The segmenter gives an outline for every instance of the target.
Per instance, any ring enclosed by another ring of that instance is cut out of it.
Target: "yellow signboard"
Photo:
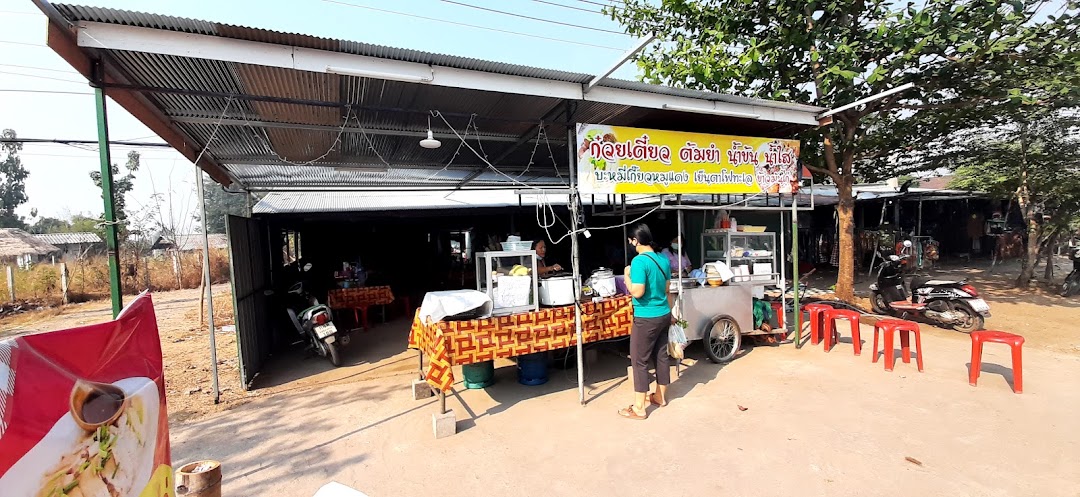
[[[731,194],[792,193],[798,190],[798,170],[799,142],[795,140],[730,136],[643,129],[591,124],[577,124],[577,156],[578,190],[584,194]]]

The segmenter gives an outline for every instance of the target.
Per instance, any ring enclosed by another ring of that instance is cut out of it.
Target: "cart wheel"
[[[738,325],[733,318],[726,316],[716,318],[704,339],[705,350],[709,360],[715,363],[721,363],[730,361],[740,349],[741,341],[741,332]]]

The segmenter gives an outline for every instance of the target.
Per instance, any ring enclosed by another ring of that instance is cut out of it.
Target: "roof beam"
[[[160,112],[141,95],[131,92],[106,90],[106,94],[193,163],[197,158],[202,147],[194,146],[198,143],[172,126]],[[48,25],[47,44],[52,49],[88,80],[93,80],[93,62],[84,51],[79,49],[74,35],[56,23],[50,21]],[[197,166],[208,173],[214,180],[223,185],[230,185],[233,181],[226,169],[209,157],[204,155]],[[111,67],[107,66],[104,72],[105,83],[124,84],[120,77],[112,74]]]
[[[328,68],[346,68],[365,73],[393,75],[398,79],[413,78],[429,81],[421,84],[570,100],[582,100],[663,110],[665,104],[705,109],[714,111],[758,115],[758,119],[816,126],[815,112],[778,108],[765,105],[749,105],[697,98],[681,97],[607,87],[597,84],[587,94],[582,83],[541,79],[454,68],[268,43],[148,28],[85,21],[79,23],[78,45],[85,48],[132,51],[275,67],[328,74]]]
[[[427,137],[427,132],[366,127],[362,129],[355,126],[347,126],[343,130],[342,126],[305,124],[282,122],[241,119],[224,119],[196,117],[170,117],[173,121],[181,123],[218,125],[219,123],[223,126],[248,126],[272,129],[287,129],[313,131],[323,131],[336,133],[342,130],[346,133],[367,134],[372,135],[406,137]],[[486,141],[507,142],[517,142],[520,137],[511,135],[471,135],[467,138]],[[458,140],[458,135],[448,132],[434,132],[433,136],[441,140]],[[549,141],[563,143],[566,139]]]

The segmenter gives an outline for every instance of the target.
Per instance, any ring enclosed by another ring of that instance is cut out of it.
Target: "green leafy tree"
[[[1026,116],[1022,121],[988,131],[972,133],[966,141],[962,154],[955,158],[957,166],[952,187],[987,192],[1002,198],[1015,198],[1027,224],[1028,245],[1021,271],[1016,281],[1017,287],[1028,287],[1033,277],[1041,246],[1049,250],[1054,238],[1068,231],[1080,216],[1080,139],[1076,135],[1080,121],[1073,111],[1064,110],[1037,116]]]
[[[1076,3],[1071,1],[1051,18],[1040,18],[1047,1],[935,0],[901,3],[890,0],[718,0],[709,2],[686,0],[626,0],[624,4],[607,10],[635,36],[654,32],[660,40],[637,60],[647,81],[754,97],[813,104],[831,109],[913,82],[916,88],[837,113],[804,135],[803,160],[812,171],[831,180],[839,189],[840,265],[836,291],[841,298],[852,298],[855,266],[852,186],[859,180],[895,176],[911,172],[897,167],[897,154],[921,152],[925,144],[993,114],[993,107],[1018,95],[1009,75],[1018,67],[1040,64],[1059,70],[1074,63],[1077,50]],[[1055,91],[1075,92],[1077,86],[1055,85]],[[895,131],[896,126],[910,126],[905,136]],[[902,135],[907,138],[898,149],[896,139]],[[1064,71],[1063,80],[1073,76]]]
[[[226,233],[226,219],[229,214],[239,216],[245,214],[247,207],[246,193],[229,193],[224,190],[221,185],[210,179],[204,178],[204,189],[205,207],[207,218],[207,233]],[[198,209],[193,217],[196,221],[200,220]]]
[[[29,228],[30,232],[35,234],[60,233],[71,232],[71,222],[62,219],[49,217],[45,216],[37,219]]]
[[[127,231],[126,222],[128,218],[128,213],[126,207],[126,196],[134,187],[135,174],[140,166],[140,154],[136,151],[129,151],[125,167],[127,173],[121,177],[119,167],[115,164],[111,165],[113,179],[114,209],[118,230],[118,236],[121,241],[127,239]],[[100,171],[91,171],[90,176],[97,188],[102,188],[102,176]]]
[[[19,154],[23,147],[22,143],[16,142],[2,142],[0,146],[0,184],[0,227],[25,229],[26,225],[22,218],[15,213],[16,209],[28,200],[25,190],[25,181],[29,174],[22,163]],[[11,129],[4,129],[0,135],[6,139],[17,139],[17,133]]]

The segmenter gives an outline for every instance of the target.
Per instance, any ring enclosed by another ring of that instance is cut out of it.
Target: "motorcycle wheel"
[[[323,346],[324,346],[327,352],[327,356],[333,366],[338,367],[341,365],[341,359],[339,349],[335,343],[329,343],[323,342]]]
[[[1070,283],[1067,279],[1062,285],[1061,289],[1060,296],[1065,297],[1069,297],[1071,292],[1070,293],[1071,287]]]
[[[876,291],[871,298],[871,306],[873,313],[878,314],[885,315],[889,313],[889,309],[885,301],[884,295]]]
[[[969,334],[972,332],[984,329],[985,321],[984,317],[965,304],[957,302],[953,304],[953,309],[958,312],[965,314],[965,320],[960,324],[953,325],[954,330],[962,333]]]

